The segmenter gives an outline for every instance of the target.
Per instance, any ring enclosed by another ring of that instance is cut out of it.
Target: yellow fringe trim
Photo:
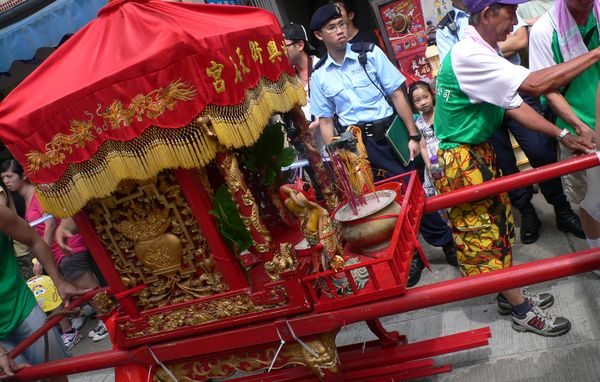
[[[287,112],[297,105],[304,105],[306,101],[306,94],[299,80],[284,73],[278,82],[262,80],[257,87],[246,92],[246,99],[242,104],[234,106],[208,106],[197,119],[181,129],[169,129],[152,126],[140,136],[128,142],[106,141],[89,160],[78,164],[70,164],[59,180],[51,184],[34,184],[38,198],[46,211],[58,217],[72,216],[86,205],[90,200],[107,197],[116,189],[120,182],[127,179],[141,181],[154,177],[161,171],[166,169],[203,167],[215,158],[219,145],[231,148],[245,147],[254,144],[264,130],[271,115],[278,112]]]

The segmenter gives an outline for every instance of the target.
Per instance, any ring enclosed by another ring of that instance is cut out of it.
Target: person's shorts
[[[60,262],[59,268],[64,277],[68,282],[80,276],[86,272],[91,271],[89,264],[89,258],[90,256],[88,252],[82,252],[69,256],[65,256]]]
[[[588,191],[585,196],[579,207],[586,209],[584,210],[597,221],[600,222],[600,165],[586,170],[587,178]]]
[[[575,204],[580,204],[586,195],[588,189],[586,172],[585,170],[564,175],[561,177],[565,194],[569,202]],[[569,159],[572,157],[572,152],[563,145],[558,143],[558,161]]]
[[[27,338],[43,325],[47,316],[36,303],[32,311],[20,325],[16,327],[8,337],[0,341],[0,345],[7,351],[11,350],[18,344]],[[43,336],[33,344],[14,360],[17,364],[26,363],[33,365],[39,364],[45,362],[44,338]],[[57,329],[54,326],[48,333],[48,361],[60,360],[68,357],[62,338]]]

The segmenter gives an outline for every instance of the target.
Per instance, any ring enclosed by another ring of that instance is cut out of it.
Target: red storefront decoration
[[[384,39],[389,52],[396,60],[402,72],[411,82],[423,78],[431,78],[431,68],[426,59],[425,54],[427,43],[427,31],[420,2],[407,0],[394,1],[384,0],[373,0],[372,5],[376,11],[376,16],[381,29],[384,33]]]

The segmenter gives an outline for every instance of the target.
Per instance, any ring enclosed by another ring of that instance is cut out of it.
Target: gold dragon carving
[[[248,373],[269,369],[268,368],[276,354],[276,347],[269,347],[259,351],[251,351],[227,356],[223,358],[204,361],[194,361],[168,365],[171,372],[182,382],[197,382],[204,381],[208,378],[224,378],[229,377],[238,371]],[[331,331],[322,334],[311,340],[304,341],[311,351],[309,351],[298,343],[291,343],[284,346],[274,365],[274,369],[279,369],[293,364],[309,367],[319,379],[323,379],[325,369],[334,374],[340,372],[339,365],[339,358],[335,341],[337,331]],[[154,382],[163,381],[173,382],[171,378],[162,370],[158,370],[154,378]]]
[[[29,171],[35,175],[42,167],[47,168],[64,163],[67,153],[72,153],[73,149],[85,147],[86,143],[97,139],[92,130],[99,134],[109,129],[113,130],[130,126],[134,121],[141,122],[144,118],[155,119],[159,117],[167,111],[173,111],[179,102],[192,100],[196,94],[196,89],[191,85],[179,79],[162,88],[155,89],[146,94],[139,94],[132,98],[128,106],[125,106],[121,100],[115,100],[101,112],[103,107],[100,103],[95,113],[89,111],[84,113],[90,118],[86,120],[71,120],[70,125],[70,134],[58,133],[45,146],[43,152],[33,150],[26,154]],[[104,122],[102,126],[94,125],[94,113]]]
[[[260,218],[259,208],[251,192],[245,185],[242,172],[240,170],[236,156],[232,154],[227,154],[224,159],[221,165],[227,187],[231,196],[236,195],[239,191],[243,192],[241,198],[244,205],[251,208],[251,212],[250,216],[245,216],[241,215],[242,220],[250,233],[253,229],[259,233],[264,239],[264,243],[253,243],[259,252],[264,253],[269,251],[272,239],[268,230],[262,222]]]

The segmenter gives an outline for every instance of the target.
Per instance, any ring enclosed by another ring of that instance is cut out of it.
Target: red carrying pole
[[[600,268],[600,248],[588,250],[541,260],[471,277],[460,278],[409,289],[405,295],[323,313],[306,315],[285,320],[285,327],[293,327],[295,334],[299,337],[321,333],[339,328],[347,324],[439,305],[484,295],[504,290],[547,281],[589,271]],[[242,347],[258,345],[280,341],[276,327],[283,323],[278,321],[241,327],[226,331],[152,345],[152,349],[158,359],[165,362],[235,350]],[[101,353],[84,355],[23,369],[17,375],[14,379],[23,381],[82,372],[121,365],[133,362],[154,363],[146,346],[128,351],[115,350]]]
[[[600,164],[600,152],[585,155],[514,174],[506,176],[477,185],[471,186],[445,194],[434,196],[426,200],[424,213],[428,213],[453,206],[463,203],[483,199],[489,196],[519,188],[558,177],[570,173],[587,169],[596,166]]]
[[[19,355],[48,331],[61,321],[64,315],[58,315],[51,318],[41,327],[11,350],[10,353],[11,357],[13,358]],[[95,289],[86,293],[70,303],[66,310],[73,309],[84,304],[90,300],[98,293],[106,291],[109,291],[109,288],[103,288],[99,289]]]

